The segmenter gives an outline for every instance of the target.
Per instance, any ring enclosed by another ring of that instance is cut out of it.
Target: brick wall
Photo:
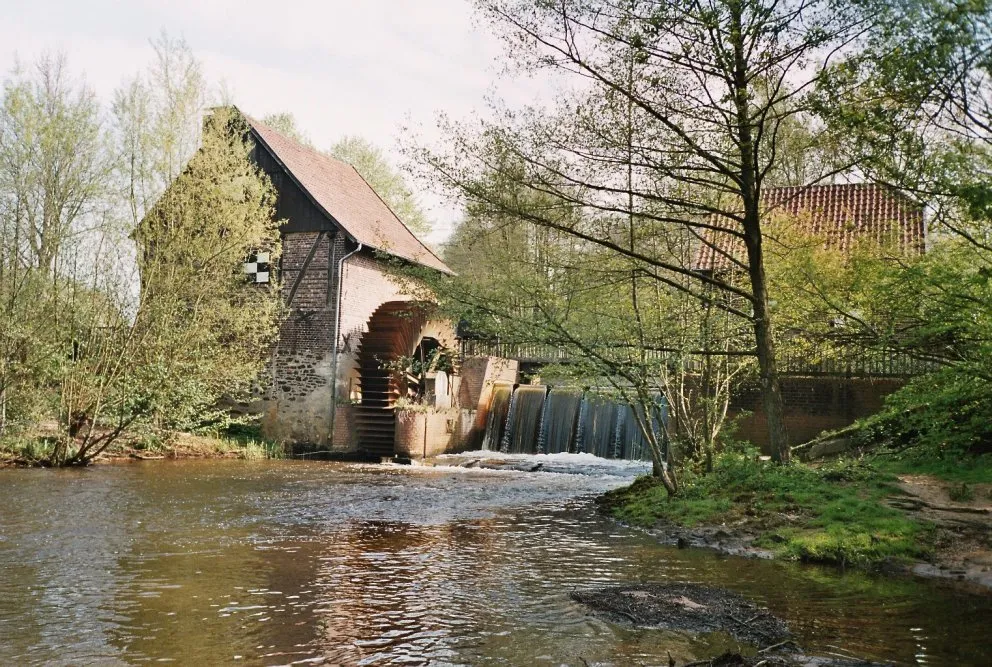
[[[335,315],[333,295],[335,283],[333,271],[345,241],[340,236],[326,232],[298,232],[283,234],[283,251],[280,268],[281,289],[287,309],[273,353],[271,365],[271,383],[265,399],[263,427],[267,436],[289,442],[327,446],[329,441],[331,398],[330,391],[332,336]]]
[[[904,385],[906,380],[893,378],[879,379],[815,377],[785,377],[781,379],[785,410],[785,419],[791,445],[807,442],[826,430],[832,430],[848,426],[858,419],[876,413],[882,408],[885,397]],[[750,441],[768,450],[767,417],[762,404],[760,388],[756,385],[749,385],[732,398],[729,414],[733,417],[748,412],[737,423],[737,438]]]
[[[345,260],[341,280],[341,319],[338,346],[332,340],[336,320],[337,264],[349,250],[343,236],[332,232],[292,232],[284,234],[281,267],[282,292],[288,306],[271,364],[271,382],[264,405],[263,428],[268,436],[292,443],[326,446],[334,450],[349,451],[355,448],[353,421],[348,404],[351,390],[357,385],[356,351],[370,315],[385,301],[406,300],[399,285],[388,277],[377,259],[365,250]],[[332,375],[337,379],[337,406],[334,419],[334,438],[330,437],[332,404]]]
[[[396,410],[395,452],[399,456],[406,456],[412,458],[425,458],[447,452],[455,441],[459,416],[458,410],[454,408],[427,412],[421,411]]]

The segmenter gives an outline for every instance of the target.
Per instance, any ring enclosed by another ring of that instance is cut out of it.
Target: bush
[[[866,445],[885,443],[896,450],[902,451],[904,458],[922,460],[959,460],[992,452],[992,384],[948,368],[916,379],[887,398],[885,410],[863,421],[856,437],[859,444]]]

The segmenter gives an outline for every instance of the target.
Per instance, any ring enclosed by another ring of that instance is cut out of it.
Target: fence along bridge
[[[889,351],[870,353],[847,353],[836,356],[827,356],[817,359],[801,354],[787,354],[779,359],[778,367],[781,375],[790,376],[855,377],[868,378],[908,378],[936,370],[939,366],[936,362],[918,359],[902,352]],[[576,355],[566,346],[537,343],[511,343],[473,339],[461,339],[461,357],[484,356],[501,357],[532,365],[570,364]],[[671,350],[650,349],[645,351],[645,359],[653,364],[673,363],[679,353]],[[703,370],[705,355],[701,353],[689,353],[688,371],[699,372]],[[731,356],[752,357],[748,352],[733,352]]]

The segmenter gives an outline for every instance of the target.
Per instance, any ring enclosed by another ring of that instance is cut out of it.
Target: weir
[[[482,446],[484,450],[495,451],[500,449],[503,438],[503,434],[508,415],[512,392],[512,387],[508,385],[497,385],[493,389],[486,418],[486,426]]]
[[[537,453],[541,419],[546,401],[547,386],[521,386],[513,392],[510,410],[507,417],[507,425],[503,434],[503,446],[501,450],[508,453]]]
[[[509,385],[495,385],[486,415],[486,427],[482,446],[484,450],[515,454],[589,453],[603,458],[635,460],[650,460],[650,448],[639,425],[638,417],[643,415],[643,409],[616,400],[602,394],[565,387],[553,389],[543,385],[525,385],[514,388]],[[656,409],[652,410],[651,423],[656,432],[662,432],[667,420],[667,411],[663,397],[658,396]]]

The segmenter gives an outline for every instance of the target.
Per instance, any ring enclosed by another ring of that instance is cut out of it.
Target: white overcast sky
[[[500,82],[502,45],[474,21],[470,0],[0,0],[0,69],[6,77],[16,57],[27,63],[45,51],[65,51],[73,73],[81,74],[106,104],[121,81],[146,67],[153,55],[148,40],[163,31],[185,38],[201,61],[212,84],[224,80],[238,105],[253,116],[288,110],[318,147],[326,148],[342,135],[358,134],[385,148],[398,165],[397,141],[404,125],[418,129],[430,140],[437,139],[433,121],[440,110],[456,119],[484,109],[486,94],[505,99],[511,106],[533,99],[535,83],[521,80]],[[427,192],[420,196],[437,228],[428,239],[436,244],[447,236],[458,210]]]

